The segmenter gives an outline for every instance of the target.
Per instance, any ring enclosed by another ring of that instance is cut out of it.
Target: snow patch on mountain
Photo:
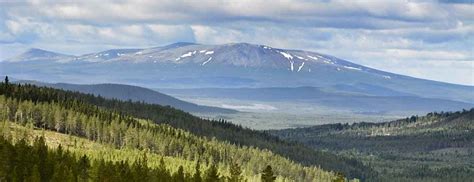
[[[305,63],[306,62],[302,62],[302,63],[298,68],[297,72],[299,72],[303,67]]]
[[[348,66],[344,66],[344,68],[354,70],[360,71],[363,69],[354,67]]]
[[[308,60],[308,59],[300,56],[294,55],[299,59],[304,60]]]
[[[207,60],[201,64],[203,66],[212,60],[212,57],[209,57],[208,60]]]
[[[318,58],[317,57],[313,57],[313,56],[308,55],[306,56],[314,60],[318,60]]]
[[[190,57],[191,56],[197,53],[195,52],[197,51],[191,51],[189,52],[188,52],[175,59],[177,61],[178,61],[182,58]]]
[[[293,56],[291,54],[281,51],[278,52],[283,55],[283,56],[289,60],[293,59]]]
[[[209,55],[214,54],[214,51],[209,51],[205,52],[205,55]]]
[[[328,60],[324,60],[324,63],[331,64],[336,64],[333,62]]]

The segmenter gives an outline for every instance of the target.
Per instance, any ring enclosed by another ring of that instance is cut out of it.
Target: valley
[[[474,0],[374,0],[370,1],[318,0],[199,0],[97,0],[75,1],[49,0],[0,0],[0,182],[474,182]]]
[[[426,80],[390,73],[355,64],[332,56],[306,51],[281,49],[246,43],[211,45],[177,43],[165,46],[141,49],[116,49],[76,56],[72,56],[38,49],[32,49],[11,59],[0,62],[0,73],[11,75],[13,85],[6,78],[1,88],[4,136],[17,136],[4,141],[6,146],[16,147],[15,142],[25,141],[18,137],[18,130],[22,132],[22,137],[31,140],[38,137],[37,129],[63,139],[44,138],[51,150],[56,151],[54,142],[68,145],[75,155],[87,155],[93,160],[108,160],[111,168],[116,165],[133,166],[140,158],[141,151],[151,157],[143,171],[160,170],[164,181],[188,181],[198,176],[213,181],[235,178],[256,181],[266,175],[279,181],[442,181],[453,179],[462,181],[472,176],[472,127],[472,109],[474,105],[474,87]],[[99,157],[92,151],[77,148],[64,141],[64,134],[103,149],[107,154]],[[58,115],[50,116],[48,109],[56,110]],[[157,165],[157,159],[166,158],[163,165]],[[146,180],[153,181],[159,176],[149,176]],[[88,179],[98,180],[99,174]],[[409,120],[400,119],[413,115]]]

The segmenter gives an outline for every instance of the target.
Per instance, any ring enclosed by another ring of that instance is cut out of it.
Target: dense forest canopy
[[[263,132],[256,131],[238,126],[223,120],[218,121],[202,119],[185,112],[170,107],[144,103],[140,102],[122,101],[105,99],[99,96],[55,89],[44,87],[39,87],[32,85],[0,84],[0,94],[4,95],[8,98],[17,99],[20,101],[29,101],[35,103],[49,103],[56,104],[62,108],[69,109],[88,115],[96,115],[102,119],[112,119],[111,114],[102,114],[105,112],[116,113],[117,117],[124,117],[125,121],[129,117],[138,118],[150,121],[157,124],[166,124],[172,127],[182,129],[200,137],[204,137],[222,142],[227,142],[238,146],[262,149],[268,150],[272,152],[304,165],[305,166],[318,166],[326,170],[335,171],[339,171],[351,178],[365,179],[376,175],[371,169],[354,159],[335,155],[330,153],[308,148],[293,142],[282,141],[276,137]],[[64,128],[58,128],[62,131]]]
[[[474,107],[473,109],[454,112],[435,112],[429,113],[425,116],[413,116],[389,122],[377,123],[331,124],[302,128],[270,131],[268,132],[283,139],[300,142],[316,149],[326,149],[340,155],[357,158],[373,168],[382,176],[384,181],[469,181],[474,175],[474,124]]]
[[[296,144],[286,143],[262,133],[255,132],[223,121],[211,121],[194,118],[189,114],[166,107],[142,103],[122,102],[114,100],[110,101],[102,98],[84,94],[28,85],[15,85],[2,83],[0,87],[0,120],[11,124],[2,124],[2,135],[9,136],[12,128],[23,127],[28,133],[39,129],[86,139],[90,141],[122,150],[135,149],[154,155],[171,157],[176,159],[188,161],[186,166],[177,166],[171,171],[158,173],[164,178],[176,181],[190,181],[192,177],[206,179],[213,182],[217,179],[255,179],[267,165],[271,165],[276,179],[283,180],[308,181],[330,181],[342,177],[315,166],[302,165],[269,150],[251,145],[249,146],[221,139],[216,139],[218,135],[214,136],[201,136],[189,131],[173,127],[172,123],[196,125],[184,119],[190,118],[212,129],[219,131],[231,128],[232,134],[238,136],[243,134],[234,131],[242,130],[250,133],[247,139],[263,142],[263,139],[273,145],[284,144],[289,147]],[[143,162],[144,158],[137,158],[132,162],[121,160],[110,161],[98,159],[91,160],[92,168],[102,165],[103,173],[108,174],[114,173],[125,165],[130,166],[130,173],[146,173],[159,169],[159,165],[151,168]],[[119,110],[119,108],[137,107],[136,112],[141,108],[150,107],[148,112],[156,113],[148,115],[157,117],[163,113],[163,118],[152,120],[146,117],[136,117],[130,113]],[[16,146],[25,140],[17,138],[14,142],[8,139],[4,140],[5,146],[5,155],[14,155]],[[34,167],[25,167],[14,160],[4,166],[6,171],[15,169],[7,166],[19,165],[24,168],[21,176],[25,177],[35,171]],[[13,180],[17,178],[19,174],[5,172],[4,179]],[[69,176],[63,179],[79,179],[78,175],[74,174],[57,174]],[[103,181],[95,175],[92,169],[88,179]],[[55,172],[51,175],[40,174],[41,178],[53,179]],[[74,167],[78,161],[70,160],[69,166]],[[133,171],[138,162],[141,166],[139,171]],[[112,175],[106,179],[115,179],[121,177]],[[134,174],[130,174],[126,179],[133,179]],[[155,179],[159,177],[151,175],[148,179]],[[93,102],[105,102],[94,106]],[[54,156],[57,151],[53,150],[51,155]],[[199,170],[207,171],[201,175]],[[69,169],[75,173],[77,169]],[[199,165],[205,166],[204,170]]]

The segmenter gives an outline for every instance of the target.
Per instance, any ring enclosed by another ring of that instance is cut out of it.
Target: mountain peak
[[[25,55],[40,56],[45,57],[62,56],[69,56],[67,55],[55,52],[42,49],[36,48],[30,48],[21,55]]]
[[[187,42],[178,42],[174,43],[164,46],[163,49],[168,49],[182,47],[192,45],[198,45],[197,43]]]
[[[7,61],[13,62],[24,61],[43,60],[52,60],[63,59],[72,57],[73,56],[58,53],[50,51],[37,48],[30,48],[23,53],[17,56],[10,59],[7,59]]]

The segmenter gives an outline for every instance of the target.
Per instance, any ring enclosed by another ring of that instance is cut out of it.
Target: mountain
[[[420,117],[414,116],[389,122],[377,123],[331,124],[302,128],[268,131],[270,133],[283,139],[302,143],[309,147],[331,151],[344,156],[349,156],[363,161],[379,172],[384,178],[377,181],[468,181],[474,174],[473,159],[474,142],[474,107],[473,109],[454,112],[432,112]]]
[[[296,104],[307,103],[332,108],[336,110],[350,110],[357,113],[403,113],[407,111],[410,113],[424,113],[432,111],[454,111],[474,107],[474,104],[463,102],[444,99],[426,98],[406,93],[399,92],[392,90],[368,84],[360,84],[353,86],[342,86],[338,85],[329,88],[307,87],[293,87],[249,88],[206,88],[184,89],[157,89],[161,92],[180,98],[199,98],[204,99],[209,98],[217,100],[220,99],[228,99],[245,100],[250,102],[254,101],[296,103]]]
[[[4,61],[0,63],[0,72],[22,79],[49,80],[56,82],[81,83],[119,83],[137,85],[152,88],[201,88],[206,87],[229,88],[248,87],[252,88],[265,87],[295,87],[308,86],[326,88],[337,88],[344,90],[368,84],[381,90],[390,90],[394,92],[429,98],[446,99],[470,103],[474,103],[474,87],[439,82],[415,78],[382,71],[349,62],[329,55],[308,51],[274,48],[269,46],[244,43],[235,43],[219,45],[205,45],[189,43],[178,43],[165,46],[142,49],[118,49],[72,57],[68,56],[61,59],[55,57],[47,61],[31,61],[35,54],[26,53],[18,56],[13,61]],[[358,92],[368,91],[363,89]]]
[[[211,113],[233,113],[238,112],[234,110],[215,107],[203,106],[188,102],[183,101],[162,93],[149,89],[141,87],[119,84],[102,84],[84,85],[61,83],[57,83],[53,84],[31,81],[19,81],[19,83],[28,83],[41,86],[46,86],[61,89],[97,95],[99,95],[105,98],[113,99],[117,99],[125,101],[131,100],[132,101],[141,101],[152,104],[157,104],[165,106],[170,106],[188,112]]]
[[[10,62],[30,61],[56,61],[60,62],[67,61],[73,58],[74,56],[67,55],[49,51],[35,48],[31,48],[22,54],[17,56],[10,59],[5,60],[5,61]]]

